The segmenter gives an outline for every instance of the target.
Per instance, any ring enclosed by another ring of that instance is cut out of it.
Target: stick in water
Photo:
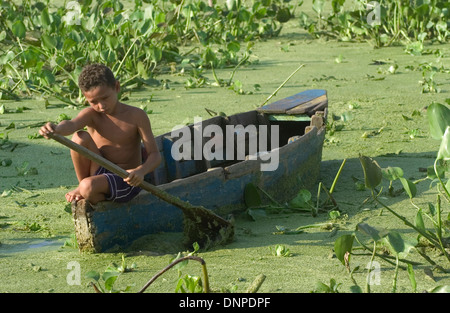
[[[265,102],[260,105],[260,107],[264,106],[271,98],[275,96],[280,89],[284,87],[284,85],[300,70],[303,66],[304,68],[304,64],[302,64],[284,81],[266,100],[265,101]]]

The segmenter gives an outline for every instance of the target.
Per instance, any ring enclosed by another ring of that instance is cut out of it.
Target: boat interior
[[[160,185],[205,172],[212,168],[219,167],[225,168],[236,163],[249,159],[252,154],[269,151],[273,148],[281,147],[303,136],[313,124],[319,128],[324,125],[324,110],[316,113],[291,115],[281,114],[267,114],[256,110],[229,116],[218,116],[193,124],[184,127],[173,137],[174,131],[161,135],[156,138],[162,158],[160,166],[153,172],[147,175],[146,180],[155,185]],[[273,131],[278,132],[278,136],[274,137]],[[173,150],[180,155],[174,156]],[[206,156],[207,151],[210,155]],[[208,128],[209,124],[213,126]]]

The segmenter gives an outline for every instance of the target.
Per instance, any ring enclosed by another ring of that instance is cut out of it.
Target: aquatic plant
[[[91,284],[97,293],[113,293],[128,292],[133,285],[128,285],[123,288],[119,288],[115,287],[115,283],[121,274],[132,271],[136,268],[136,264],[134,263],[130,266],[127,265],[124,255],[122,255],[122,259],[120,265],[113,263],[106,268],[104,272],[100,275],[97,271],[90,271],[86,274],[86,278],[91,280],[90,286]],[[103,284],[99,283],[103,280]]]
[[[266,1],[256,1],[249,7],[239,0],[229,1],[225,4],[210,7],[203,1],[191,0],[155,2],[136,0],[132,9],[126,9],[120,0],[70,2],[53,10],[49,0],[35,3],[29,0],[23,0],[20,5],[10,1],[1,1],[2,17],[0,24],[0,74],[0,99],[12,99],[22,95],[32,96],[36,93],[45,97],[54,96],[64,103],[79,105],[85,102],[77,86],[77,80],[83,66],[90,63],[103,63],[109,66],[121,81],[123,93],[143,86],[157,84],[155,77],[172,64],[179,65],[187,60],[196,68],[211,67],[211,55],[214,54],[213,63],[216,68],[237,64],[242,60],[240,42],[278,35],[283,25],[291,16],[289,6],[280,0]],[[191,50],[182,52],[182,47],[194,45]]]
[[[392,230],[379,230],[365,223],[357,224],[357,230],[369,236],[373,242],[373,248],[368,247],[358,239],[356,232],[339,237],[335,242],[335,250],[336,256],[348,270],[352,279],[356,283],[350,270],[350,257],[353,253],[353,244],[356,240],[364,249],[370,252],[371,256],[368,274],[370,278],[374,257],[381,258],[395,266],[392,289],[395,293],[400,262],[407,264],[407,270],[413,291],[417,290],[413,268],[417,263],[404,259],[412,248],[434,267],[446,273],[448,271],[438,264],[419,247],[419,243],[422,238],[427,242],[425,246],[430,246],[440,251],[445,258],[450,262],[450,256],[447,251],[450,244],[450,238],[444,235],[450,231],[450,213],[445,221],[441,200],[443,197],[448,203],[450,199],[450,180],[444,177],[449,170],[447,163],[450,159],[450,110],[444,105],[437,103],[433,103],[426,109],[432,138],[440,140],[441,144],[433,166],[428,167],[427,176],[433,183],[437,183],[437,198],[435,204],[428,202],[428,211],[418,206],[413,200],[417,195],[416,183],[404,177],[403,169],[396,167],[390,167],[382,169],[374,159],[363,155],[359,157],[364,174],[365,187],[369,189],[375,202],[399,219],[408,227],[416,232],[418,238],[414,240],[405,240],[399,232]],[[381,183],[383,178],[389,180],[389,193],[392,193],[392,182],[398,180],[402,183],[403,189],[410,199],[411,204],[416,210],[415,220],[411,221],[380,200],[379,193],[376,189]],[[394,257],[395,263],[391,255],[387,256],[378,251],[380,243],[388,248]],[[425,218],[432,222],[432,230],[428,229],[425,225]],[[366,291],[370,293],[370,280],[366,285]]]
[[[313,0],[312,10],[316,13],[312,17],[303,12],[299,18],[300,25],[315,37],[325,36],[335,38],[344,41],[367,41],[376,47],[388,46],[395,42],[405,41],[408,45],[423,45],[424,39],[440,42],[447,42],[450,34],[450,3],[445,0],[416,1],[404,0],[389,1],[391,0],[368,1],[358,0],[349,5],[347,0],[331,0],[331,11],[325,6],[327,2],[323,0]]]
[[[272,255],[278,257],[289,257],[293,256],[293,255],[288,248],[284,245],[281,245],[279,244],[274,247],[275,248],[269,247]]]

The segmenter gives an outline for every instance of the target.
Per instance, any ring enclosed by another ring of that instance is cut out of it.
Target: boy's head
[[[84,67],[78,79],[79,87],[83,93],[89,91],[95,87],[104,86],[110,87],[115,89],[117,82],[112,72],[107,66],[100,64],[91,64]]]

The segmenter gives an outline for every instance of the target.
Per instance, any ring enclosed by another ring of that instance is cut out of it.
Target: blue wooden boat
[[[230,116],[218,116],[185,127],[194,139],[197,129],[205,130],[208,125],[215,125],[223,129],[221,140],[216,137],[216,133],[206,136],[204,132],[201,143],[203,147],[209,142],[221,143],[222,150],[218,149],[219,143],[215,147],[216,156],[221,153],[223,158],[196,157],[179,159],[175,157],[173,151],[184,152],[185,147],[179,150],[181,137],[174,137],[172,132],[161,135],[156,138],[163,160],[158,168],[147,177],[148,181],[166,192],[194,205],[200,205],[223,217],[231,213],[242,212],[246,209],[244,199],[244,187],[251,182],[273,195],[281,203],[293,198],[301,188],[311,189],[317,181],[319,175],[325,131],[328,103],[326,90],[315,90],[302,92],[251,111]],[[80,251],[102,252],[114,247],[125,247],[142,236],[162,232],[179,232],[183,230],[183,213],[177,208],[143,190],[136,198],[127,203],[101,202],[94,206],[83,200],[72,206],[76,237]],[[229,140],[231,135],[227,130],[234,130],[233,136],[237,136],[238,126],[254,125],[258,131],[265,128],[271,140],[266,141],[266,152],[258,147],[259,155],[248,155],[242,160],[235,155],[241,147],[246,153],[252,152],[250,131],[241,141]],[[262,170],[264,164],[269,165],[268,153],[279,156],[276,169]],[[231,141],[235,146],[232,154],[227,154],[227,146]],[[243,143],[240,147],[236,147],[236,143]],[[174,145],[179,148],[174,150]]]

